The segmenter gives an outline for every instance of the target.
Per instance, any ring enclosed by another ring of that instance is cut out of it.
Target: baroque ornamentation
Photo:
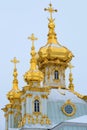
[[[25,125],[26,123],[26,119],[28,119],[28,124],[37,124],[46,125],[50,125],[51,123],[50,119],[45,115],[40,114],[39,116],[35,116],[35,113],[34,115],[32,114],[33,115],[27,114],[25,114],[21,121],[20,121],[18,126],[19,128]]]
[[[76,106],[69,100],[67,100],[63,106],[61,108],[63,113],[67,116],[73,116],[76,112]]]

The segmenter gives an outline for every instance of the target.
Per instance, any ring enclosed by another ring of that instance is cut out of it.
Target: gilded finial
[[[68,66],[70,70],[69,79],[70,83],[69,84],[69,89],[72,91],[74,91],[74,86],[73,81],[72,68],[74,68],[74,66],[70,63],[69,62]]]
[[[49,21],[48,26],[49,30],[48,35],[48,44],[53,44],[51,43],[57,44],[57,42],[58,44],[56,35],[55,30],[55,25],[54,20],[56,20],[52,18],[52,14],[55,12],[57,12],[57,10],[53,8],[51,3],[50,3],[48,8],[45,8],[44,10],[49,12],[50,14],[50,18],[48,19]]]
[[[36,55],[34,44],[34,41],[39,39],[35,37],[33,33],[32,34],[30,37],[27,38],[32,41],[31,53],[32,57]]]
[[[17,91],[18,87],[18,82],[17,77],[18,75],[16,67],[16,64],[19,63],[19,59],[18,61],[16,58],[15,56],[13,60],[10,61],[14,64],[14,65],[13,78],[14,76],[13,83],[13,89],[16,89]]]
[[[16,58],[15,56],[13,60],[10,61],[13,63],[14,63],[14,68],[16,68],[16,64],[19,63],[19,59],[18,61]]]
[[[32,46],[34,46],[34,41],[39,39],[35,37],[33,33],[32,34],[30,37],[27,38],[32,41]]]
[[[18,75],[17,71],[16,64],[19,63],[19,59],[18,61],[16,58],[15,56],[13,60],[10,61],[14,64],[14,65],[13,78],[14,76],[13,81],[13,86],[11,90],[11,91],[8,92],[7,96],[11,103],[13,103],[13,99],[18,98],[20,98],[20,93],[17,93],[21,91],[20,90],[18,87],[18,81],[17,77]]]
[[[31,54],[32,57],[30,61],[31,65],[30,69],[33,70],[35,70],[37,62],[36,60],[36,56],[35,58],[36,54],[34,45],[34,41],[39,39],[35,37],[33,33],[32,32],[31,36],[28,37],[28,39],[32,41]]]
[[[52,4],[50,3],[48,8],[45,8],[44,10],[49,12],[50,13],[50,17],[52,20],[52,14],[55,12],[57,12],[57,9],[53,9]]]
[[[37,63],[36,54],[34,45],[34,41],[38,39],[33,35],[35,34],[33,34],[29,37],[27,38],[32,41],[31,54],[30,66],[30,70],[29,71],[25,73],[24,78],[24,80],[28,83],[26,84],[30,84],[31,81],[38,81],[39,82],[43,80],[43,73],[42,72],[38,70]]]
[[[36,60],[36,56],[35,58],[36,54],[34,45],[34,41],[39,39],[35,37],[33,33],[30,37],[27,38],[30,39],[32,41],[31,54],[32,57],[30,62],[31,64],[31,69],[33,69],[33,71],[36,67],[37,61]]]

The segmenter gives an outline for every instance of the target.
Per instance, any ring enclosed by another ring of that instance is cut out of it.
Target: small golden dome
[[[29,70],[29,71],[25,73],[24,78],[24,79],[27,83],[28,85],[30,81],[42,81],[43,79],[43,73],[37,69],[35,70]]]
[[[39,82],[43,80],[44,77],[42,72],[38,70],[37,64],[36,55],[34,44],[34,40],[36,40],[38,39],[34,37],[34,34],[32,34],[31,37],[28,38],[33,41],[32,42],[31,55],[32,57],[30,61],[31,66],[29,71],[25,73],[24,78],[24,79],[27,83],[28,85],[30,81],[39,81]]]
[[[20,98],[20,90],[18,88],[17,90],[13,89],[12,90],[8,92],[7,97],[11,102],[12,99],[16,99]]]
[[[20,62],[16,59],[16,58],[15,56],[13,60],[10,61],[14,63],[14,67],[13,76],[14,77],[13,82],[13,86],[12,90],[8,92],[7,97],[11,102],[12,100],[13,99],[20,98],[20,91],[18,87],[18,82],[17,77],[18,75],[16,67],[16,64]]]

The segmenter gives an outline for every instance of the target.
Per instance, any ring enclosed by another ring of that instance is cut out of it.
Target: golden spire
[[[54,44],[58,43],[57,40],[55,30],[55,25],[54,20],[56,20],[52,18],[52,14],[55,12],[57,12],[57,10],[55,8],[54,10],[51,3],[50,3],[48,8],[45,8],[44,10],[49,12],[50,14],[50,18],[47,20],[49,20],[48,29],[49,27],[48,38],[48,42],[49,44],[54,43]]]
[[[70,83],[69,84],[69,89],[72,91],[74,91],[74,86],[73,81],[72,68],[73,68],[75,67],[71,65],[73,64],[69,63],[68,66],[70,70],[69,79]]]
[[[30,62],[31,64],[31,68],[29,69],[34,70],[35,70],[37,62],[36,57],[35,58],[36,54],[34,45],[34,41],[37,40],[38,40],[34,35],[33,33],[30,37],[27,38],[30,39],[32,41],[31,54],[32,57]]]
[[[18,89],[18,82],[17,77],[18,75],[16,67],[16,64],[19,63],[19,59],[18,61],[15,56],[13,60],[10,61],[14,64],[14,65],[13,78],[14,76],[13,83],[13,89],[16,90]]]
[[[34,41],[38,39],[33,35],[35,34],[33,34],[29,37],[27,38],[32,41],[31,54],[31,58],[30,62],[31,66],[30,64],[30,70],[29,71],[25,73],[24,78],[24,79],[27,83],[28,85],[30,81],[42,81],[43,79],[43,73],[42,72],[38,70],[37,64],[36,55],[34,44]]]
[[[14,64],[14,65],[13,78],[14,76],[13,81],[13,85],[12,89],[8,92],[7,96],[11,103],[12,101],[13,103],[13,99],[18,98],[20,98],[20,93],[17,92],[21,92],[20,91],[18,87],[18,81],[17,77],[18,75],[16,67],[16,64],[19,63],[19,59],[18,61],[15,56],[13,60],[10,61]]]

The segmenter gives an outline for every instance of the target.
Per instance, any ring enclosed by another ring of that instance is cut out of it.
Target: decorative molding
[[[46,125],[50,125],[51,123],[50,119],[45,115],[43,115],[40,113],[38,117],[37,115],[33,113],[32,115],[29,114],[25,114],[21,121],[19,121],[18,125],[19,123],[18,128],[24,127],[23,126],[25,125],[26,121],[27,118],[28,120],[28,124],[37,124]]]
[[[24,96],[21,100],[21,102],[25,102],[26,100],[26,98]]]
[[[49,97],[46,95],[41,95],[42,98],[47,99]]]
[[[25,96],[30,98],[34,95],[32,94],[26,94],[27,95]]]
[[[39,87],[35,87],[25,86],[24,89],[24,91],[26,91],[26,87],[27,87],[27,91],[40,92],[49,92],[49,87],[42,87],[44,88]]]
[[[73,116],[76,112],[76,108],[75,104],[74,104],[69,100],[67,100],[63,106],[61,108],[63,113],[67,116]],[[69,114],[69,112],[66,112],[65,107],[66,107],[69,106],[73,109],[72,110]]]
[[[8,112],[8,115],[11,114],[15,113],[11,110],[11,111]]]

